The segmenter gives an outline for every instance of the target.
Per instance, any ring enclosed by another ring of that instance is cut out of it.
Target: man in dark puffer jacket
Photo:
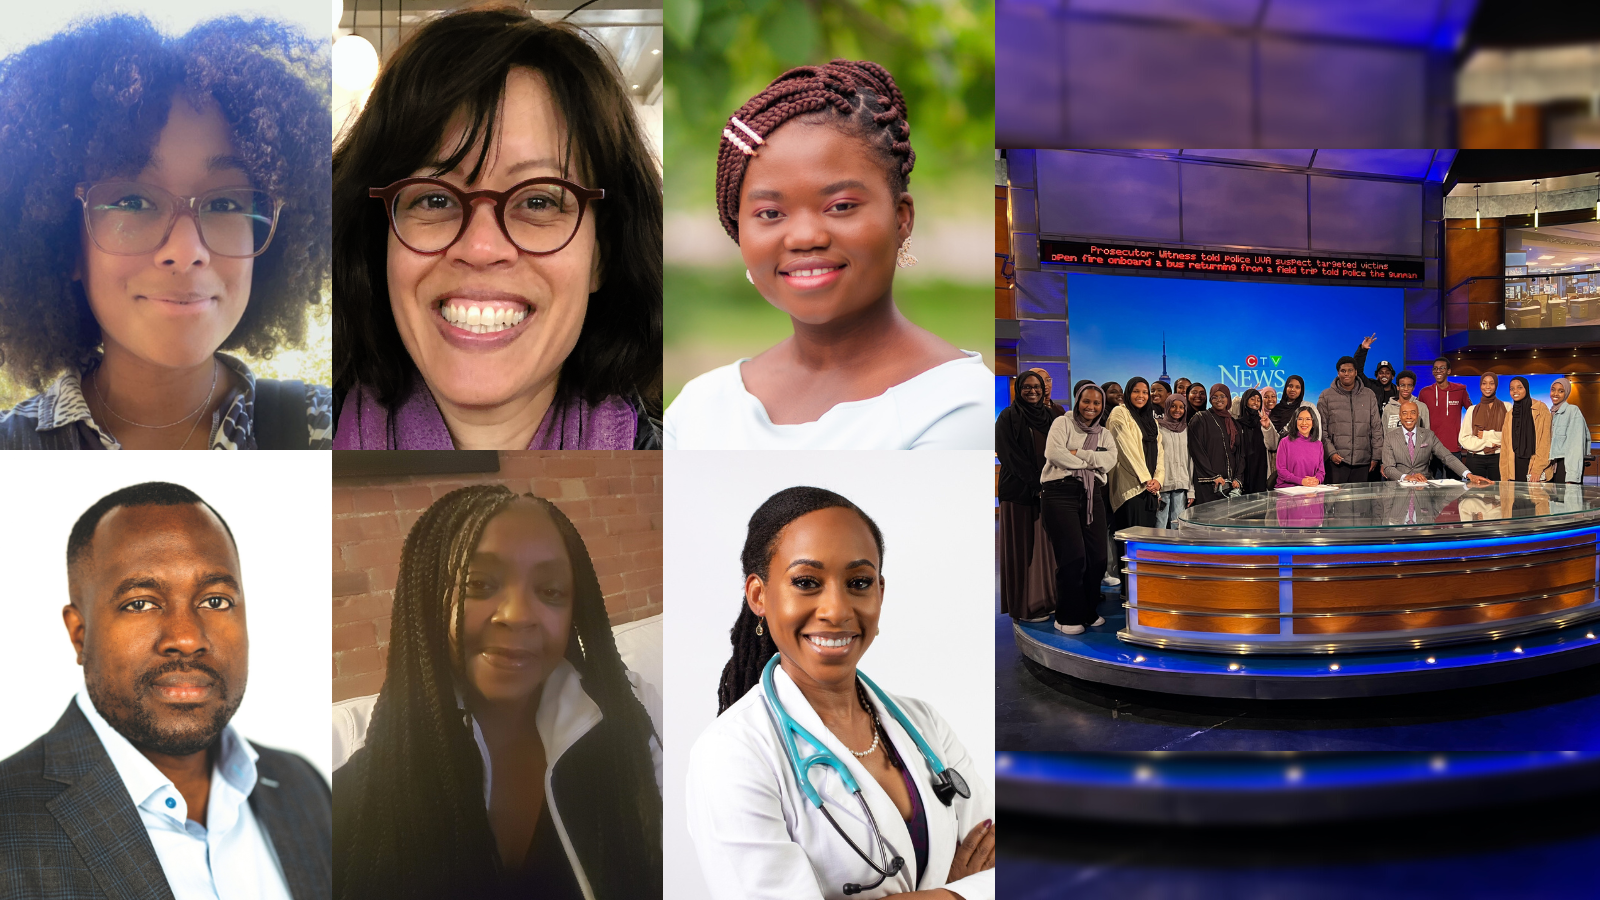
[[[1337,363],[1338,377],[1318,397],[1317,406],[1322,422],[1324,451],[1327,456],[1327,484],[1365,482],[1381,460],[1383,433],[1380,412],[1381,403],[1375,393],[1359,381],[1354,357],[1344,356]]]

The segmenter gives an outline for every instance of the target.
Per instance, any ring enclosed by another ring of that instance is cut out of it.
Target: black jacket
[[[1380,410],[1391,400],[1398,399],[1399,394],[1397,384],[1398,371],[1394,373],[1388,385],[1383,385],[1375,376],[1370,378],[1365,373],[1365,366],[1368,353],[1368,348],[1358,346],[1354,354],[1355,365],[1359,380],[1369,388],[1379,399],[1378,405]]]
[[[998,500],[1037,507],[1040,488],[1040,476],[1044,463],[1040,444],[1035,441],[1036,434],[1013,405],[1001,411],[996,421],[995,450],[1000,465],[998,487]]]

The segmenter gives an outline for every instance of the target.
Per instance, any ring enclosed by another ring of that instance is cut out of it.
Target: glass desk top
[[[1554,528],[1565,518],[1572,522],[1600,520],[1600,487],[1563,484],[1532,484],[1521,482],[1498,482],[1477,488],[1460,484],[1411,487],[1392,482],[1338,485],[1330,492],[1296,496],[1273,491],[1214,501],[1187,509],[1179,530],[1195,527],[1238,529],[1350,529],[1423,527],[1480,521],[1545,520]]]

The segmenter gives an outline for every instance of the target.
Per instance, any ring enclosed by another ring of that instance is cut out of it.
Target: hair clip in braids
[[[725,127],[722,132],[723,136],[736,146],[747,156],[755,156],[756,149],[743,141],[729,129]],[[763,138],[756,132],[736,117],[730,117],[730,122],[750,137],[756,146],[764,144]]]

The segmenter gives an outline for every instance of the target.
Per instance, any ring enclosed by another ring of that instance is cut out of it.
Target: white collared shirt
[[[247,799],[257,783],[256,752],[230,725],[224,729],[212,775],[205,827],[189,819],[186,802],[173,783],[97,712],[85,691],[78,692],[77,703],[95,731],[128,791],[150,838],[175,900],[292,900],[275,851],[255,818]]]

